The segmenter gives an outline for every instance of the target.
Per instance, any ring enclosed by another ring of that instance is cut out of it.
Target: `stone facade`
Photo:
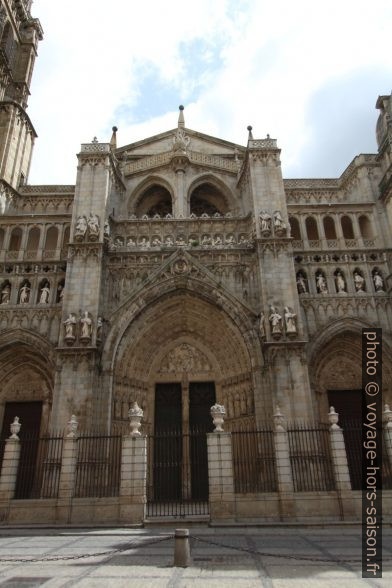
[[[181,383],[183,424],[190,422],[188,391],[191,382],[214,382],[217,402],[226,406],[228,428],[271,419],[278,404],[288,419],[324,420],[329,410],[329,392],[361,389],[360,352],[362,326],[383,327],[384,357],[384,401],[392,403],[391,328],[391,248],[392,240],[391,135],[392,96],[380,96],[376,104],[380,114],[377,126],[378,154],[358,154],[339,179],[282,179],[278,142],[270,137],[254,140],[251,127],[246,145],[238,145],[186,128],[182,106],[175,129],[118,148],[115,127],[110,142],[83,143],[79,152],[75,185],[29,185],[27,179],[35,133],[25,110],[35,53],[42,31],[38,20],[31,17],[30,2],[2,0],[0,16],[1,38],[0,151],[0,413],[9,402],[42,402],[41,428],[63,428],[74,413],[83,427],[107,431],[125,424],[129,408],[137,401],[144,411],[146,432],[154,429],[155,388],[158,383]]]

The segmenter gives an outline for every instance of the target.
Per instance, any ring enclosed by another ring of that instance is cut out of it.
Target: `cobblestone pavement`
[[[55,529],[0,529],[0,588],[55,588],[75,586],[82,588],[139,587],[179,588],[210,587],[252,588],[257,587],[280,588],[311,588],[372,586],[377,587],[392,586],[392,529],[384,527],[384,571],[382,579],[361,579],[360,550],[361,527],[337,526],[325,528],[286,527],[262,528],[249,527],[211,528],[190,528],[193,565],[185,569],[172,567],[174,547],[173,528],[126,529],[122,528],[88,529],[59,528]]]

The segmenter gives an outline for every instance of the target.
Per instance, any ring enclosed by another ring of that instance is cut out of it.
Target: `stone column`
[[[136,401],[133,406],[129,411],[131,431],[129,435],[123,437],[121,467],[120,498],[120,520],[122,523],[133,524],[142,523],[145,517],[146,495],[147,461],[147,437],[141,434],[139,430],[143,414],[143,410],[139,408]]]
[[[276,463],[277,483],[279,495],[280,507],[280,515],[282,519],[292,519],[295,515],[295,507],[293,498],[294,488],[290,457],[288,434],[284,426],[284,417],[281,412],[279,407],[277,406],[273,417],[274,421],[274,444]]]
[[[14,421],[11,425],[11,436],[6,440],[0,478],[0,502],[8,502],[14,497],[20,453],[20,440],[18,436],[21,426],[19,422],[19,418],[15,417]]]
[[[351,484],[348,465],[343,431],[338,424],[338,415],[335,410],[331,405],[328,417],[331,425],[330,430],[330,442],[332,462],[335,479],[336,487],[340,504],[342,519],[350,519],[355,517],[355,509],[353,503],[353,498],[351,490]]]
[[[384,410],[384,438],[385,442],[386,450],[389,460],[391,466],[392,468],[392,411],[387,403]]]
[[[60,474],[58,499],[57,508],[57,522],[67,523],[71,522],[72,508],[72,501],[74,493],[75,480],[76,476],[77,454],[77,434],[78,422],[73,414],[67,426],[67,434],[63,441],[62,457]]]
[[[215,428],[214,432],[207,434],[208,468],[209,484],[209,497],[210,517],[212,521],[222,519],[229,520],[235,518],[235,501],[234,486],[233,463],[231,433],[224,432],[222,426],[223,422],[223,418],[226,413],[224,407],[220,405],[215,405],[211,409],[211,413],[213,417]]]

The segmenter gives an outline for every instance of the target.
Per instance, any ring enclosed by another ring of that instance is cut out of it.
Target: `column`
[[[295,517],[294,492],[294,488],[290,457],[288,434],[284,426],[284,417],[281,412],[279,407],[277,406],[273,417],[274,421],[274,444],[276,464],[277,481],[280,503],[280,515],[282,519],[291,519]]]
[[[343,519],[350,519],[355,518],[355,510],[354,506],[348,465],[345,445],[343,431],[338,424],[338,415],[335,411],[334,407],[330,407],[330,411],[328,415],[329,421],[331,425],[330,430],[330,442],[332,463],[334,472],[336,487],[341,507],[341,515]]]
[[[19,422],[19,418],[15,417],[14,421],[11,426],[11,436],[6,440],[0,478],[0,502],[8,502],[15,497],[14,496],[20,455],[20,440],[18,436],[21,426]]]
[[[67,434],[63,441],[63,446],[59,485],[59,490],[57,508],[57,522],[66,523],[71,523],[72,505],[76,475],[77,455],[77,432],[78,424],[75,416],[73,415],[68,423],[67,430]]]

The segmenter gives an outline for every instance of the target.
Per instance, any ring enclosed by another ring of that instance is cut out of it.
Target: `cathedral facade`
[[[326,421],[331,404],[342,417],[355,417],[360,411],[361,371],[361,332],[363,327],[383,327],[384,402],[392,401],[391,329],[392,206],[391,197],[392,96],[379,96],[376,106],[380,111],[377,127],[378,153],[357,155],[338,179],[283,179],[281,169],[281,152],[274,138],[255,139],[249,126],[246,145],[240,145],[187,128],[182,105],[175,128],[140,141],[118,147],[116,127],[109,142],[94,141],[80,145],[75,185],[30,185],[28,179],[36,131],[26,111],[33,65],[42,31],[39,21],[31,16],[29,0],[2,0],[0,12],[1,49],[0,140],[0,417],[4,437],[15,414],[32,430],[62,429],[74,413],[82,428],[103,431],[124,430],[133,401],[143,408],[146,433],[165,427],[184,430],[205,423],[211,404],[225,405],[229,430],[259,424],[271,418],[277,406],[289,420]]]

